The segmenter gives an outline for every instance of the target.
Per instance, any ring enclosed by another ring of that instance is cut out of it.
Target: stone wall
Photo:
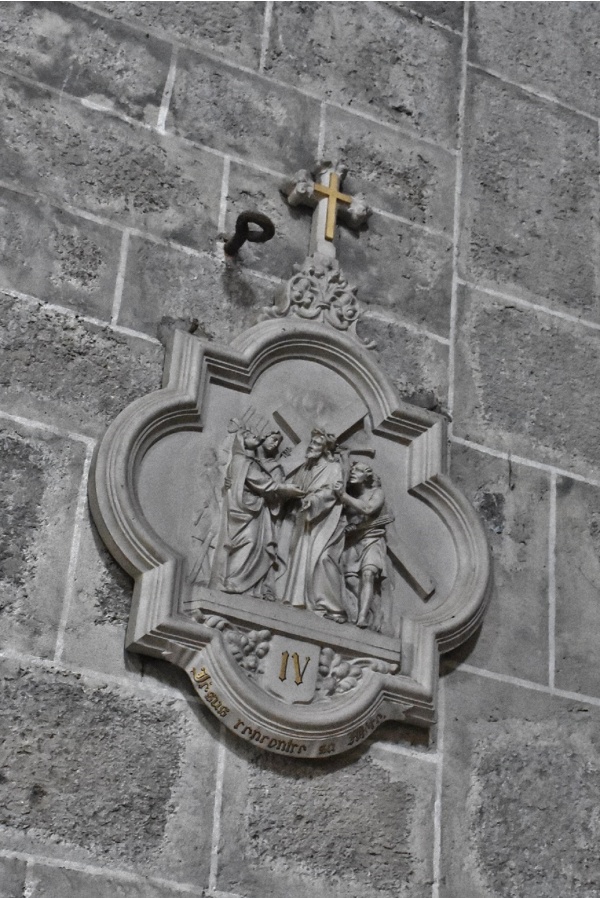
[[[600,442],[597,431],[600,367],[598,120],[600,113],[600,3],[288,3],[16,3],[0,3],[0,301],[0,468],[0,616],[4,686],[0,708],[0,898],[172,898],[177,895],[403,898],[593,898],[600,890],[600,595]],[[353,755],[307,766],[264,755],[218,731],[177,670],[122,650],[132,584],[107,555],[87,515],[86,480],[94,443],[121,408],[160,384],[164,343],[173,327],[193,327],[208,340],[227,341],[250,322],[308,250],[309,215],[286,207],[277,189],[282,176],[337,154],[349,162],[348,191],[362,190],[376,210],[365,233],[340,232],[338,257],[368,306],[363,328],[378,341],[377,357],[404,399],[450,416],[452,474],[482,514],[495,560],[496,594],[480,634],[442,664],[439,723],[431,734],[388,725]],[[268,245],[244,247],[238,264],[225,266],[221,244],[240,210],[252,207],[273,217],[278,234]]]

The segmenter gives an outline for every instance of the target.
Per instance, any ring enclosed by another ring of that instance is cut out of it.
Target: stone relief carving
[[[461,644],[478,627],[491,589],[488,548],[478,516],[445,473],[445,420],[432,413],[403,404],[355,335],[360,313],[357,297],[339,270],[333,241],[338,210],[355,226],[367,220],[365,203],[341,192],[342,169],[325,166],[313,178],[302,172],[283,189],[291,205],[305,202],[313,208],[310,255],[289,280],[284,301],[266,313],[266,318],[223,347],[179,331],[174,334],[162,389],[133,403],[112,424],[94,456],[89,498],[96,523],[110,551],[136,580],[126,647],[173,662],[187,672],[201,702],[239,737],[279,754],[316,758],[342,752],[366,739],[384,720],[403,720],[426,727],[434,721],[439,653]]]

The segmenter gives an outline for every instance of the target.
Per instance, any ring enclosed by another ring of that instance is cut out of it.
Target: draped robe
[[[339,620],[346,620],[349,615],[342,566],[345,526],[342,516],[342,504],[334,492],[334,486],[343,483],[342,465],[337,461],[321,458],[313,464],[305,463],[293,477],[292,482],[306,493],[309,506],[306,510],[300,508],[297,512],[290,539],[287,573],[283,588],[283,601],[299,608],[305,608]]]

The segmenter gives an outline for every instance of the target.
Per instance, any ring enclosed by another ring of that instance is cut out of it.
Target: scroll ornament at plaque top
[[[100,533],[116,560],[136,579],[126,648],[162,658],[185,669],[201,701],[235,734],[266,750],[295,757],[316,758],[340,753],[360,743],[387,719],[428,726],[434,721],[440,653],[458,646],[478,627],[490,592],[489,553],[476,512],[445,473],[445,419],[400,401],[355,330],[361,314],[357,293],[340,272],[333,241],[337,206],[346,207],[348,225],[364,225],[369,211],[364,202],[340,192],[342,171],[329,168],[312,177],[304,171],[282,188],[290,203],[314,207],[310,255],[292,276],[280,301],[265,311],[263,319],[224,348],[177,330],[166,361],[163,389],[133,402],[112,424],[96,451],[90,482],[91,507]]]

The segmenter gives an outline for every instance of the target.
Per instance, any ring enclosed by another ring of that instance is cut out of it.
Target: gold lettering
[[[296,685],[301,685],[303,681],[303,677],[306,671],[306,669],[310,660],[310,657],[306,657],[305,663],[303,669],[300,668],[300,659],[298,653],[294,652],[292,656],[293,663],[295,672],[295,681]]]
[[[279,677],[280,681],[285,682],[287,675],[287,666],[289,658],[289,652],[285,651],[282,654],[281,664]]]

